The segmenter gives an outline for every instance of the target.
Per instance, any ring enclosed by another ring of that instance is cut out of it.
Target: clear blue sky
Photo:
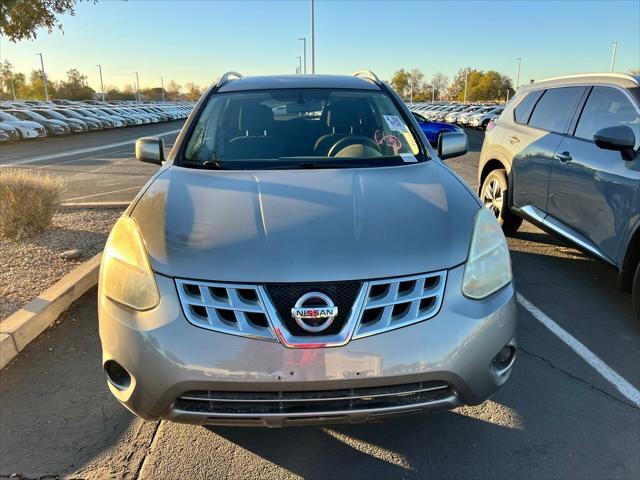
[[[516,57],[522,57],[521,83],[556,75],[608,70],[613,40],[619,41],[616,70],[627,71],[640,68],[640,0],[564,1],[358,1],[316,0],[316,73],[347,73],[368,67],[387,80],[398,68],[418,68],[428,76],[439,70],[451,78],[461,68],[494,69],[515,78]],[[299,37],[310,37],[309,1],[136,1],[102,0],[99,4],[80,3],[74,16],[63,16],[64,32],[40,30],[37,40],[13,43],[1,38],[0,57],[11,61],[18,71],[28,73],[39,66],[38,52],[43,52],[47,74],[54,80],[64,79],[66,70],[77,68],[88,76],[90,85],[99,91],[97,63],[103,64],[105,86],[132,84],[135,70],[139,72],[141,88],[159,86],[161,75],[182,85],[190,81],[204,87],[226,70],[236,70],[245,74],[294,73],[302,47]]]

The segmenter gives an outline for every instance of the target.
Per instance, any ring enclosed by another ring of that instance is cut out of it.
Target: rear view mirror
[[[467,153],[468,147],[468,140],[466,134],[461,132],[443,132],[438,139],[438,156],[443,160],[463,155]]]
[[[162,139],[155,137],[142,137],[136,141],[135,149],[136,159],[142,162],[154,164],[158,165],[162,165],[164,158],[164,148]]]
[[[636,157],[635,146],[635,135],[632,129],[625,125],[607,127],[599,130],[594,134],[593,141],[599,148],[607,150],[617,151],[621,152],[624,159],[627,160],[632,160]]]

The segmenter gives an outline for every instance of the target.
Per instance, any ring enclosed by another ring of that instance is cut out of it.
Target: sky
[[[451,80],[459,69],[467,67],[483,70],[493,69],[510,76],[515,82],[518,56],[521,60],[520,84],[549,77],[592,71],[609,71],[613,40],[618,42],[615,70],[625,72],[640,68],[640,0],[500,1],[471,1],[315,0],[316,73],[347,74],[362,68],[372,69],[380,78],[389,79],[397,69],[420,69],[429,78],[434,72],[442,72]],[[236,70],[245,75],[295,73],[299,55],[303,56],[303,42],[297,38],[307,37],[307,70],[311,71],[310,36],[310,0],[270,1],[102,0],[95,4],[91,1],[77,5],[75,16],[61,16],[64,32],[39,30],[36,40],[13,43],[0,37],[0,61],[9,60],[17,71],[28,73],[41,65],[37,53],[43,54],[47,76],[53,80],[63,80],[68,69],[76,68],[88,76],[89,85],[99,92],[100,87],[97,64],[102,65],[105,86],[132,84],[137,70],[141,88],[160,86],[160,76],[183,85],[190,82],[206,87],[225,71]]]

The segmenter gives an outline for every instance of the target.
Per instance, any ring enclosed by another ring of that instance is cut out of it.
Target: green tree
[[[13,42],[37,38],[37,28],[46,28],[50,34],[54,28],[63,29],[58,17],[64,14],[74,15],[77,3],[83,0],[0,0],[0,33]],[[97,0],[92,1],[97,4]]]
[[[405,98],[405,93],[409,91],[410,73],[403,68],[395,72],[392,77],[390,81],[390,85],[401,97]]]
[[[57,95],[63,98],[74,100],[81,100],[92,99],[95,93],[95,92],[87,83],[87,76],[81,73],[76,69],[72,69],[67,72],[67,80],[62,82],[61,83],[58,89]]]
[[[42,70],[32,70],[30,75],[28,84],[25,84],[23,88],[20,89],[19,97],[25,99],[33,99],[42,100],[46,98],[45,94]],[[57,89],[55,84],[51,80],[47,79],[47,91],[50,98],[56,98],[57,94]]]
[[[500,100],[513,95],[513,88],[510,78],[495,71],[491,70],[485,72],[473,69],[469,69],[467,73],[467,91],[466,100],[470,102],[479,101],[491,101]],[[450,98],[459,101],[463,101],[465,97],[465,69],[461,69],[452,83],[448,90]]]

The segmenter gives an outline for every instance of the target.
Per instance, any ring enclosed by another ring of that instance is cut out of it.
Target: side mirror
[[[460,156],[466,154],[468,149],[468,140],[466,134],[461,132],[443,132],[438,139],[438,155],[441,160]]]
[[[143,137],[136,140],[135,149],[136,159],[142,162],[160,165],[164,162],[164,148],[162,139],[155,137]]]
[[[599,148],[607,150],[617,151],[621,152],[624,159],[627,160],[632,160],[636,157],[635,146],[636,141],[634,132],[630,127],[623,125],[619,126],[607,127],[599,130],[594,134],[593,141]]]

